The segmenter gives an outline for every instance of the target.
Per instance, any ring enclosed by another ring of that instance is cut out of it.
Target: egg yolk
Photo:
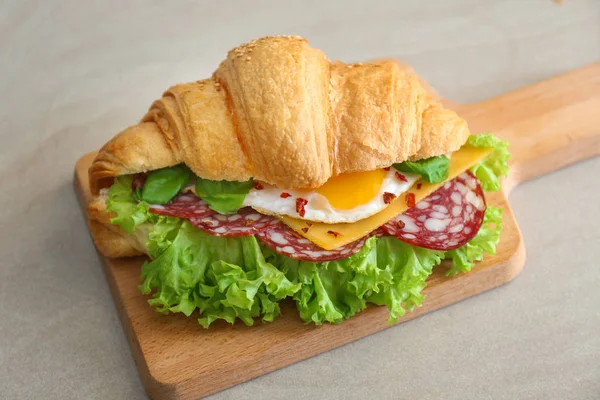
[[[318,193],[326,197],[332,207],[339,209],[351,209],[371,201],[379,192],[386,174],[386,170],[381,169],[377,170],[362,172],[357,172],[342,174],[329,179],[325,184],[314,190]]]

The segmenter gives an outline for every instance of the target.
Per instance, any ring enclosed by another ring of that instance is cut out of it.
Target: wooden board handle
[[[456,105],[454,107],[468,122],[472,132],[491,132],[509,141],[511,154],[513,155],[511,176],[507,184],[507,189],[521,182],[553,171],[578,161],[600,154],[600,62],[477,104]]]

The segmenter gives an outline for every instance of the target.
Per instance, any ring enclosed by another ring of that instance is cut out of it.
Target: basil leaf
[[[398,171],[417,174],[421,175],[424,180],[430,183],[439,183],[444,181],[448,178],[449,172],[449,168],[448,168],[450,161],[446,156],[442,155],[416,161],[405,161],[405,162],[393,165]]]
[[[152,204],[166,204],[181,191],[181,190],[188,182],[192,175],[191,171],[183,164],[161,169],[150,172],[143,187],[141,197],[146,202]]]
[[[253,185],[253,181],[249,180],[244,182],[228,181],[216,181],[205,179],[198,177],[196,183],[196,195],[207,202],[210,208],[222,214],[228,214],[235,213],[242,205],[246,196]]]

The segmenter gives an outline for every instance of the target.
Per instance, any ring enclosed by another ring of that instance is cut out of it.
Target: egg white
[[[338,209],[332,206],[326,197],[314,191],[302,191],[283,189],[271,185],[263,184],[263,188],[259,190],[252,188],[245,199],[243,206],[250,206],[263,213],[275,215],[284,215],[310,221],[329,223],[350,223],[366,218],[379,212],[388,206],[383,199],[384,192],[392,193],[398,197],[409,189],[420,176],[415,174],[401,173],[407,179],[406,183],[395,176],[396,170],[392,167],[386,174],[378,193],[368,202],[351,209]],[[303,198],[309,202],[304,206],[305,214],[302,218],[296,211],[296,198]],[[283,192],[292,195],[286,198],[280,197]],[[351,196],[352,192],[343,194]]]

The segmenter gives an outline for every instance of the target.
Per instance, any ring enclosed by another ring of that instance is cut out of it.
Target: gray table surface
[[[84,153],[97,148],[119,130],[136,121],[169,84],[207,77],[232,46],[264,35],[288,33],[306,36],[332,59],[356,61],[389,56],[406,60],[444,96],[457,101],[478,101],[600,60],[600,0],[566,0],[559,4],[550,0],[492,1],[297,1],[291,2],[241,1],[195,2],[171,1],[7,1],[0,2],[0,169],[0,399],[146,399],[117,316],[115,308],[71,186],[74,162]],[[510,199],[524,236],[528,252],[527,267],[515,281],[498,289],[214,395],[212,399],[246,398],[263,399],[600,399],[600,210],[599,157],[527,183],[516,189]]]

